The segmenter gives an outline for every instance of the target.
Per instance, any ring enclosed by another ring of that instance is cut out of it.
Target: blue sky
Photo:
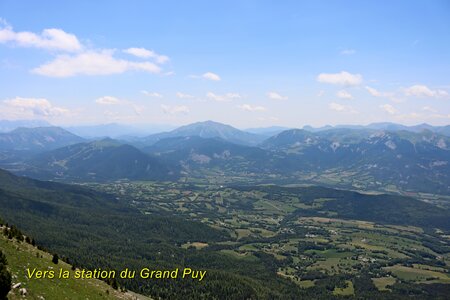
[[[243,128],[277,125],[300,127],[307,124],[317,126],[328,124],[365,124],[373,122],[396,122],[406,124],[428,123],[438,125],[450,125],[450,2],[444,1],[160,1],[11,1],[0,0],[0,119],[44,119],[56,125],[95,124],[114,122],[136,124],[145,123],[178,125],[210,119]]]

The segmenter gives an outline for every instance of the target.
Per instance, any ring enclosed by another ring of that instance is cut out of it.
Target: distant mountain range
[[[142,144],[149,146],[163,139],[169,138],[180,137],[197,136],[203,138],[219,138],[232,143],[244,145],[256,145],[263,141],[266,137],[259,135],[243,131],[242,131],[231,126],[211,121],[205,121],[183,126],[169,132],[162,133],[151,135],[141,140]]]
[[[143,137],[147,137],[151,143],[155,141],[151,137],[160,134],[166,135],[173,134],[169,137],[188,136],[197,135],[203,137],[218,137],[227,140],[224,135],[227,131],[234,130],[266,137],[272,136],[286,130],[293,129],[293,128],[278,126],[251,128],[240,130],[233,127],[212,121],[200,122],[187,125],[174,129],[176,126],[155,124],[135,124],[131,125],[115,123],[91,125],[63,126],[63,128],[77,135],[88,139],[103,138],[107,137],[128,140],[137,140]],[[424,130],[427,130],[444,135],[450,136],[450,125],[442,126],[433,126],[425,123],[411,126],[387,122],[381,122],[364,125],[343,125],[315,127],[305,125],[302,129],[312,132],[326,131],[332,129],[370,129],[375,130],[420,132]],[[43,127],[52,127],[52,125],[46,121],[42,120],[0,120],[0,132],[9,132],[20,127],[30,128]],[[213,131],[208,134],[204,131],[210,131],[212,127],[216,127]],[[234,142],[242,143],[238,137]],[[193,134],[196,130],[198,134]]]
[[[414,132],[418,133],[424,131],[422,130],[427,130],[447,136],[450,136],[450,125],[444,126],[434,126],[427,124],[420,124],[412,126],[408,126],[394,123],[386,122],[379,123],[372,123],[368,125],[342,125],[332,126],[328,125],[321,127],[315,128],[307,125],[303,127],[303,129],[312,132],[316,132],[334,129],[371,129],[375,130],[398,131],[407,131]]]
[[[26,162],[31,166],[35,177],[52,179],[81,180],[94,180],[98,181],[123,179],[136,180],[157,180],[176,179],[177,174],[170,170],[168,165],[162,164],[159,160],[148,155],[142,152],[133,146],[121,143],[111,139],[105,139],[103,140],[76,144],[43,153]]]
[[[136,137],[143,137],[149,135],[147,134],[156,133],[166,130],[173,129],[173,126],[163,125],[154,125],[150,124],[146,125],[128,125],[113,123],[108,124],[90,125],[79,126],[75,126],[63,127],[67,130],[73,133],[82,137],[91,139],[96,138],[103,138],[108,137],[113,138],[132,139]]]
[[[424,124],[420,131],[402,130],[402,126],[388,123],[352,128],[341,127],[317,130],[289,129],[269,137],[239,130],[228,125],[207,121],[181,127],[169,132],[156,134],[130,141],[105,139],[89,142],[63,129],[55,127],[20,128],[8,133],[0,133],[0,165],[17,173],[43,179],[100,181],[124,179],[137,180],[160,180],[175,179],[181,176],[206,176],[212,174],[245,178],[250,174],[255,178],[283,178],[292,182],[305,181],[315,183],[328,182],[332,185],[359,186],[363,181],[365,188],[376,189],[380,186],[391,185],[397,189],[435,193],[450,194],[450,138],[435,131],[443,131],[446,127],[434,127],[432,132]]]
[[[21,127],[7,133],[0,133],[0,150],[9,150],[32,151],[44,151],[54,149],[68,145],[78,143],[84,141],[84,139],[70,132],[58,127],[47,127],[27,128]]]
[[[277,126],[270,126],[272,127],[254,128],[249,128],[244,130],[245,132],[249,132],[251,133],[260,135],[268,137],[273,136],[283,131],[291,129],[292,128]]]
[[[51,124],[43,120],[0,120],[0,132],[9,132],[20,127],[34,128],[37,127],[47,127],[52,126]]]
[[[396,132],[359,130],[355,129],[335,129],[314,133],[303,130],[287,130],[261,143],[261,148],[274,152],[280,157],[274,169],[286,173],[302,171],[308,171],[316,173],[333,173],[335,177],[367,178],[368,182],[374,184],[381,182],[385,183],[390,182],[405,189],[418,189],[446,193],[450,193],[450,138],[427,130],[420,133],[401,131]]]
[[[264,169],[264,165],[265,161],[271,159],[271,154],[264,150],[257,147],[240,145],[236,144],[217,138],[203,138],[196,136],[190,137],[179,137],[163,139],[151,146],[142,149],[167,163],[174,165],[178,165],[181,173],[188,174],[198,172],[201,174],[205,169],[217,169],[224,173],[255,172],[259,172]]]

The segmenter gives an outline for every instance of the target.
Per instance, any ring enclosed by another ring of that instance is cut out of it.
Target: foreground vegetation
[[[435,299],[445,299],[449,289],[449,267],[450,263],[448,211],[414,199],[397,196],[369,195],[316,187],[246,186],[140,182],[121,182],[102,184],[89,184],[90,188],[38,181],[17,177],[5,172],[0,172],[0,201],[2,217],[36,239],[37,243],[57,253],[77,267],[90,268],[139,270],[145,267],[165,269],[184,267],[207,270],[207,277],[200,282],[192,280],[148,280],[140,279],[118,280],[119,286],[157,298],[170,299],[202,298],[221,299],[226,295],[230,299],[326,299],[343,297],[376,298],[394,298],[411,297]]]
[[[8,263],[7,266],[8,271],[11,275],[12,283],[16,288],[11,289],[7,296],[10,300],[27,298],[32,299],[131,299],[140,299],[144,300],[149,298],[129,292],[123,292],[114,288],[102,281],[94,279],[80,279],[40,278],[42,279],[28,278],[26,268],[33,268],[44,271],[57,270],[61,269],[68,272],[74,272],[72,266],[60,259],[56,264],[52,261],[54,255],[40,249],[36,246],[31,244],[30,238],[25,239],[23,236],[6,234],[0,234],[0,248]],[[0,227],[1,232],[7,232],[11,230],[4,225]],[[0,299],[3,299],[0,294]]]

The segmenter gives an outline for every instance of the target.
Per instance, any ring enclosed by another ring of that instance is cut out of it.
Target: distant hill
[[[283,131],[291,129],[287,127],[276,126],[272,126],[270,127],[252,128],[246,129],[243,131],[249,132],[255,134],[261,135],[266,137],[270,137],[277,134],[282,132]]]
[[[0,133],[0,150],[32,151],[44,151],[82,142],[84,139],[70,132],[59,127],[43,127],[29,128],[21,127],[7,133]]]
[[[441,228],[445,230],[450,229],[450,209],[440,208],[428,203],[409,197],[394,195],[383,194],[373,195],[364,194],[352,191],[332,189],[319,186],[297,187],[282,187],[274,185],[265,185],[267,186],[249,187],[234,187],[238,190],[245,191],[259,190],[267,194],[268,199],[276,201],[283,196],[295,195],[308,205],[313,205],[319,199],[325,200],[314,209],[307,207],[301,207],[291,213],[283,222],[289,222],[298,218],[307,216],[330,217],[341,219],[363,220],[385,224],[410,225],[418,226],[424,228]]]
[[[146,136],[150,134],[161,132],[161,131],[174,128],[170,126],[158,125],[128,125],[113,123],[107,124],[74,126],[66,127],[66,129],[76,134],[85,138],[102,138],[106,137],[113,138],[125,138],[125,139],[133,137],[133,138]]]
[[[48,127],[52,126],[51,124],[46,121],[42,120],[0,120],[0,132],[9,132],[20,127],[32,128],[39,127]]]
[[[357,178],[368,177],[373,177],[372,181],[391,182],[406,189],[415,189],[446,193],[450,193],[450,138],[426,130],[419,133],[404,131],[391,132],[382,130],[375,131],[367,130],[335,129],[313,133],[303,130],[296,129],[285,131],[261,143],[261,148],[278,153],[279,158],[275,168],[280,172],[288,173],[302,170],[306,171],[321,172],[328,170],[349,174]]]
[[[147,145],[151,145],[161,140],[166,138],[181,137],[196,136],[204,138],[219,138],[232,143],[244,145],[256,145],[266,137],[239,130],[231,126],[211,121],[205,121],[183,126],[169,132],[154,134],[142,139],[142,142]]]
[[[204,138],[196,136],[190,136],[188,137],[179,137],[163,139],[151,146],[145,148],[145,151],[172,164],[178,163],[184,170],[188,172],[198,168],[209,168],[218,167],[224,170],[244,171],[254,171],[259,168],[258,164],[270,158],[267,152],[259,148],[235,144],[218,138]]]
[[[315,128],[307,125],[303,127],[303,129],[312,132],[319,132],[327,130],[338,129],[364,129],[394,131],[408,131],[418,133],[427,130],[432,132],[450,137],[450,125],[444,126],[433,126],[425,123],[416,125],[410,126],[388,122],[380,122],[378,123],[373,123],[366,125],[340,125],[332,126],[328,125],[321,127]]]
[[[48,178],[78,180],[115,180],[119,179],[142,180],[160,180],[172,178],[176,178],[176,173],[157,159],[146,154],[134,147],[129,145],[123,144],[111,139],[105,139],[103,140],[77,144],[61,148],[41,154],[28,161],[28,164],[33,167],[34,172],[23,174],[31,174],[39,178]]]

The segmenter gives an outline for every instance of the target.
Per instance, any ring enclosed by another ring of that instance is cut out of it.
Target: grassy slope
[[[20,243],[15,240],[9,240],[0,233],[0,248],[6,256],[8,261],[8,267],[13,277],[13,284],[18,282],[22,283],[21,287],[27,288],[27,299],[37,299],[41,296],[48,300],[55,299],[88,299],[92,300],[101,299],[137,299],[133,297],[140,299],[150,299],[140,295],[126,293],[122,293],[113,289],[103,281],[92,279],[27,279],[26,272],[27,268],[35,268],[39,270],[51,270],[49,269],[59,270],[59,268],[66,270],[71,270],[71,265],[61,261],[56,265],[51,262],[52,256],[48,253],[39,250],[35,247],[23,242]],[[17,299],[24,299],[19,295],[18,288],[9,293],[8,299],[12,300]]]

